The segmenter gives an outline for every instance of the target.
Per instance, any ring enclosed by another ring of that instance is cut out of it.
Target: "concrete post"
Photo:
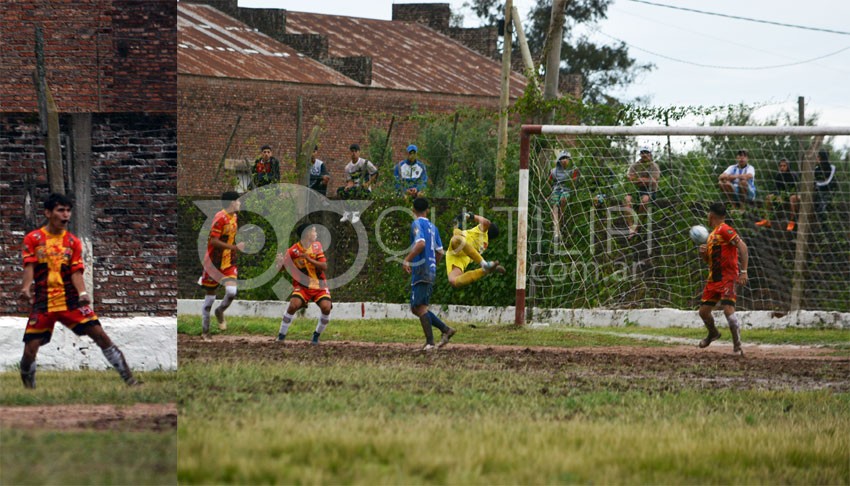
[[[92,113],[77,113],[72,115],[71,133],[73,150],[72,156],[73,166],[73,191],[75,195],[75,203],[72,221],[72,231],[81,241],[83,245],[83,258],[85,267],[84,278],[86,289],[92,298],[94,298],[94,265],[92,237],[92,211],[91,182],[90,178],[92,166]]]
[[[495,184],[495,196],[498,198],[504,198],[505,186],[504,175],[507,146],[507,135],[509,95],[510,85],[511,61],[512,39],[511,19],[512,7],[512,0],[507,0],[505,7],[505,27],[503,47],[501,77],[501,92],[499,110],[498,138],[496,164],[495,169],[496,173]]]

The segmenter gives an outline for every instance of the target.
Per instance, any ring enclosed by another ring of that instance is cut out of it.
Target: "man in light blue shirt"
[[[748,163],[748,152],[744,149],[739,149],[736,155],[737,164],[729,166],[719,177],[719,186],[733,204],[734,202],[740,209],[743,200],[749,203],[755,203],[756,191],[754,178],[755,174],[755,170],[753,166]]]
[[[423,197],[427,182],[427,173],[425,165],[417,158],[418,149],[416,145],[407,146],[408,158],[395,165],[394,174],[396,181],[396,189],[398,193],[403,193],[412,198]]]

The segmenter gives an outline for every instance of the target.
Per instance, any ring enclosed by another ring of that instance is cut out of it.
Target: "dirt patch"
[[[327,341],[316,347],[304,341],[292,341],[283,345],[266,336],[215,336],[212,342],[205,342],[194,336],[178,335],[178,347],[181,362],[234,360],[304,363],[320,365],[333,365],[352,361],[379,364],[396,363],[403,366],[453,368],[485,371],[514,370],[551,375],[553,380],[584,388],[630,390],[674,391],[689,387],[716,389],[773,389],[850,391],[850,358],[829,356],[830,350],[817,347],[745,345],[745,357],[731,355],[731,346],[722,344],[705,349],[688,346],[650,347],[634,346],[570,348],[452,344],[437,352],[426,354],[417,352],[419,344],[343,342]]]
[[[10,406],[0,407],[0,426],[14,428],[68,431],[77,430],[110,430],[167,432],[177,430],[177,403],[166,404],[136,404],[124,406],[116,405],[91,405],[85,404],[41,406]]]

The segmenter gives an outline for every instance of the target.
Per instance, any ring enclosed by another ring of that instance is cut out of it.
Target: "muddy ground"
[[[298,364],[307,363],[322,365],[357,362],[384,365],[394,363],[407,367],[434,367],[489,371],[514,370],[550,374],[553,380],[579,388],[594,389],[672,391],[688,388],[711,389],[829,390],[841,392],[850,391],[850,358],[831,356],[832,349],[802,346],[745,345],[745,357],[732,355],[731,345],[715,343],[706,350],[684,345],[661,347],[628,346],[571,348],[472,345],[452,343],[444,349],[426,355],[417,351],[420,344],[340,342],[325,342],[315,347],[304,341],[294,341],[281,345],[270,337],[258,336],[215,336],[211,342],[202,341],[199,337],[178,335],[179,362],[213,362],[249,360]]]
[[[90,405],[86,404],[39,406],[0,406],[0,427],[65,431],[96,430],[146,431],[166,432],[177,430],[177,403],[157,404],[140,404],[129,405]]]

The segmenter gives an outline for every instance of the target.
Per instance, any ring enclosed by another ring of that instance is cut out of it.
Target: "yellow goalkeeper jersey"
[[[474,227],[464,231],[456,228],[453,232],[453,236],[460,236],[464,238],[467,243],[477,250],[479,254],[483,254],[488,246],[489,241],[487,231],[482,230],[479,224]],[[451,249],[451,244],[446,254],[447,273],[451,272],[453,265],[464,271],[468,265],[472,262],[472,259],[459,250],[455,251]]]

